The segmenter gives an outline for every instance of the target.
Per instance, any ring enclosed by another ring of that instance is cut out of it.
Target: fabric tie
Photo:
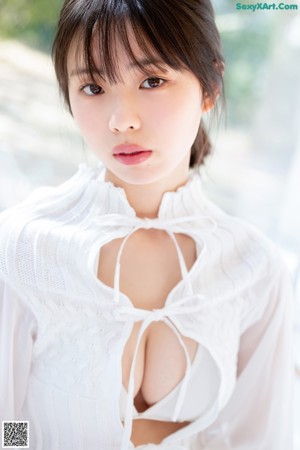
[[[203,308],[205,303],[204,296],[194,294],[193,289],[184,258],[175,236],[174,233],[181,233],[193,236],[196,227],[198,233],[200,227],[203,235],[213,233],[217,226],[215,220],[207,216],[199,215],[184,216],[170,219],[160,218],[151,219],[147,218],[144,219],[133,216],[132,217],[120,214],[110,214],[97,219],[97,222],[100,227],[115,227],[124,228],[124,235],[127,235],[121,245],[118,253],[114,281],[114,301],[119,305],[114,311],[114,316],[115,320],[125,322],[142,322],[138,335],[137,342],[130,371],[129,383],[127,396],[126,411],[123,436],[121,450],[129,450],[131,442],[130,439],[132,430],[134,395],[134,381],[136,361],[140,343],[144,333],[151,323],[155,322],[162,321],[171,328],[177,337],[184,351],[186,359],[186,371],[182,382],[172,418],[172,422],[176,421],[181,410],[190,376],[191,364],[190,357],[182,338],[175,325],[177,322],[176,317],[186,314],[190,315]],[[164,306],[160,309],[147,310],[131,306],[122,306],[120,302],[120,261],[123,249],[130,236],[136,231],[140,229],[152,229],[165,230],[173,240],[178,256],[182,277],[184,281],[186,290],[186,295],[180,300]],[[169,447],[178,450],[183,447]]]
[[[140,229],[154,229],[163,230],[167,232],[173,241],[177,252],[182,276],[189,293],[193,293],[188,275],[188,273],[182,253],[175,237],[174,233],[181,233],[193,236],[195,232],[195,228],[201,229],[203,235],[207,234],[211,234],[217,229],[217,224],[215,220],[209,216],[197,215],[183,216],[169,219],[163,218],[156,218],[152,219],[148,218],[141,218],[134,216],[129,216],[121,214],[109,214],[95,220],[95,222],[100,228],[115,227],[124,228],[124,235],[127,235],[121,245],[118,253],[114,281],[114,299],[117,303],[119,302],[120,282],[120,260],[125,245],[127,241],[133,233]]]
[[[118,321],[129,322],[127,321],[138,322],[142,322],[138,335],[132,363],[130,373],[126,408],[124,436],[121,450],[127,450],[130,439],[132,428],[133,413],[134,393],[134,381],[136,362],[138,352],[141,340],[144,333],[151,323],[159,321],[166,323],[173,331],[177,337],[186,357],[186,372],[181,384],[172,418],[172,422],[176,422],[183,404],[186,390],[190,377],[191,363],[189,355],[181,336],[174,323],[179,315],[188,314],[192,314],[204,307],[203,301],[205,296],[197,295],[185,297],[180,300],[168,305],[161,309],[145,310],[138,308],[133,308],[129,306],[119,307],[114,311],[114,318]]]

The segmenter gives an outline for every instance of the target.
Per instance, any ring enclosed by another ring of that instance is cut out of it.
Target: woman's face
[[[198,79],[189,71],[179,72],[164,64],[165,73],[152,66],[147,67],[148,75],[143,74],[137,67],[130,67],[130,61],[120,43],[116,47],[123,83],[112,84],[99,78],[96,85],[85,72],[86,68],[76,63],[74,52],[70,52],[68,63],[70,104],[74,118],[85,140],[97,157],[104,165],[115,181],[132,184],[146,184],[155,182],[182,170],[187,175],[189,167],[190,152],[198,131],[202,114],[202,92]],[[114,147],[122,144],[136,144],[151,152],[143,153],[140,157],[116,156]],[[131,44],[138,59],[142,60],[144,56],[131,33]],[[95,61],[101,72],[101,61],[96,54]]]

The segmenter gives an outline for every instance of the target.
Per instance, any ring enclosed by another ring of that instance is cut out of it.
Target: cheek
[[[81,128],[81,124],[84,122],[84,114],[82,108],[80,108],[80,103],[79,103],[77,98],[72,96],[72,94],[70,94],[70,104],[73,118],[79,128]]]
[[[166,101],[162,101],[157,109],[155,116],[156,118],[156,124],[161,127],[163,125],[168,132],[171,131],[175,138],[181,132],[194,132],[194,129],[198,130],[202,114],[201,105],[201,99],[197,97],[195,92],[186,91],[182,92],[181,91],[171,97],[167,97]]]
[[[150,102],[144,105],[143,112],[144,110],[143,119],[145,125],[160,131],[160,133],[164,132],[169,134],[170,139],[170,132],[176,130],[179,124],[182,112],[181,111],[180,105],[176,97],[167,95],[169,96],[159,98],[159,101]]]
[[[73,117],[77,125],[81,131],[84,137],[91,137],[95,131],[101,129],[101,117],[99,113],[96,108],[95,108],[89,104],[76,99],[71,101],[71,105],[72,109]]]

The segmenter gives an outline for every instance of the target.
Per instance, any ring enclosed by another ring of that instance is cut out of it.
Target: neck
[[[137,217],[144,218],[157,218],[163,195],[167,192],[173,192],[187,183],[188,179],[189,167],[179,170],[177,170],[175,174],[174,171],[169,175],[155,182],[144,184],[130,184],[119,178],[108,170],[106,170],[105,181],[110,181],[116,186],[124,189],[128,201],[136,213]]]

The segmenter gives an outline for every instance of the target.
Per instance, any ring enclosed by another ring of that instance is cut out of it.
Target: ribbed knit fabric
[[[120,399],[122,383],[122,353],[137,315],[148,324],[152,311],[137,310],[127,296],[103,284],[97,277],[98,254],[102,245],[117,238],[129,236],[138,222],[135,212],[128,202],[124,190],[104,181],[104,172],[101,164],[95,170],[82,164],[74,176],[58,187],[40,188],[20,204],[3,212],[0,220],[0,420],[30,420],[30,450],[120,450],[126,441],[120,415]],[[293,309],[291,281],[277,249],[263,234],[250,225],[227,214],[207,199],[203,192],[199,172],[191,172],[189,182],[174,192],[164,193],[156,223],[170,232],[185,232],[196,241],[198,257],[190,272],[168,295],[162,317],[173,324],[181,335],[189,337],[206,348],[219,379],[215,398],[210,407],[186,427],[167,437],[158,445],[138,446],[139,449],[200,450],[292,450],[292,413],[293,371],[292,337]],[[135,448],[129,441],[127,448]],[[127,433],[131,423],[129,415]]]

